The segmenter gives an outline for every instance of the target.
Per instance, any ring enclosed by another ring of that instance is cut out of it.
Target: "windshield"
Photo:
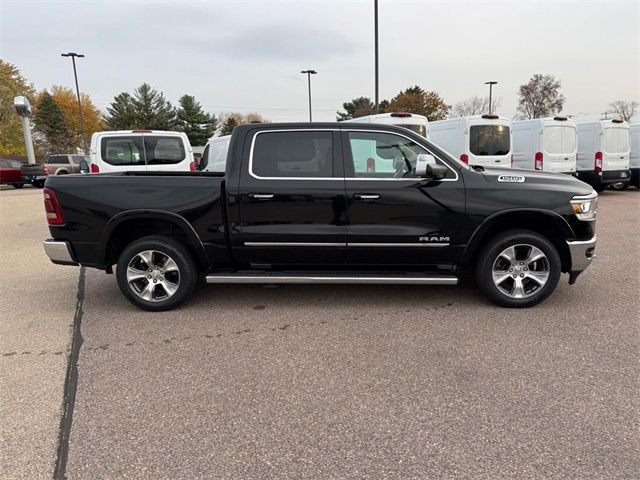
[[[426,137],[426,130],[427,130],[425,125],[415,124],[395,124],[395,126],[403,127],[408,129],[424,137]]]
[[[469,147],[472,154],[476,156],[486,156],[505,155],[509,153],[510,149],[510,127],[503,125],[478,125],[470,127]]]

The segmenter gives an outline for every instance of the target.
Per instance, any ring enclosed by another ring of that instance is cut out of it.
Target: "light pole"
[[[375,98],[374,113],[377,114],[379,113],[379,67],[378,44],[378,0],[374,0],[374,34],[375,68]]]
[[[82,54],[78,54],[74,52],[70,52],[66,53],[62,53],[61,56],[66,57],[71,57],[72,59],[74,75],[79,110],[81,126],[82,138],[83,147],[85,152],[83,153],[87,154],[88,152],[86,141],[86,135],[83,115],[80,96],[76,67],[75,57],[82,58],[85,56]]]
[[[492,114],[492,86],[498,83],[497,81],[487,81],[489,82],[485,82],[485,84],[489,85],[489,114]]]
[[[311,86],[310,77],[312,74],[316,74],[318,73],[314,70],[305,70],[300,72],[303,74],[306,74],[308,78],[308,90],[309,112],[309,121],[312,122],[312,115],[311,94]]]

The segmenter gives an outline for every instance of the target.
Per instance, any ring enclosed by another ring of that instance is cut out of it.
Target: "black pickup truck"
[[[572,284],[591,262],[596,244],[595,225],[597,195],[589,185],[567,175],[522,170],[485,168],[461,163],[422,137],[399,127],[350,123],[307,123],[303,124],[254,124],[237,127],[231,135],[225,173],[187,172],[129,172],[48,177],[44,193],[46,213],[52,238],[43,243],[53,263],[94,267],[112,273],[114,264],[120,290],[132,303],[146,310],[167,310],[183,302],[203,276],[208,283],[364,283],[454,285],[472,271],[480,289],[499,306],[528,308],[550,296],[564,271]]]

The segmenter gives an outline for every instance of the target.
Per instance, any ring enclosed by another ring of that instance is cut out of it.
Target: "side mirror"
[[[438,164],[433,156],[429,154],[419,154],[416,161],[415,175],[419,177],[425,177],[434,180],[440,180],[446,176],[448,169],[444,165]]]
[[[80,173],[84,174],[88,174],[89,172],[89,166],[86,160],[82,160],[79,162],[80,172]]]

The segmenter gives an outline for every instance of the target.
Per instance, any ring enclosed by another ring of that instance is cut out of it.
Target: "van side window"
[[[252,159],[252,173],[262,177],[320,177],[324,178],[333,176],[332,132],[320,131],[307,131],[303,132],[268,132],[256,134]]]
[[[181,137],[156,136],[144,135],[144,141],[147,163],[149,165],[158,165],[177,164],[184,160],[186,154]]]
[[[101,142],[101,157],[103,161],[110,164],[119,166],[123,165],[140,166],[144,166],[145,162],[142,137],[138,136],[131,136],[129,137],[104,137]]]
[[[353,164],[354,176],[358,178],[414,178],[414,174],[417,155],[428,152],[410,139],[396,135],[387,133],[359,132],[353,131],[348,133],[349,142]]]

